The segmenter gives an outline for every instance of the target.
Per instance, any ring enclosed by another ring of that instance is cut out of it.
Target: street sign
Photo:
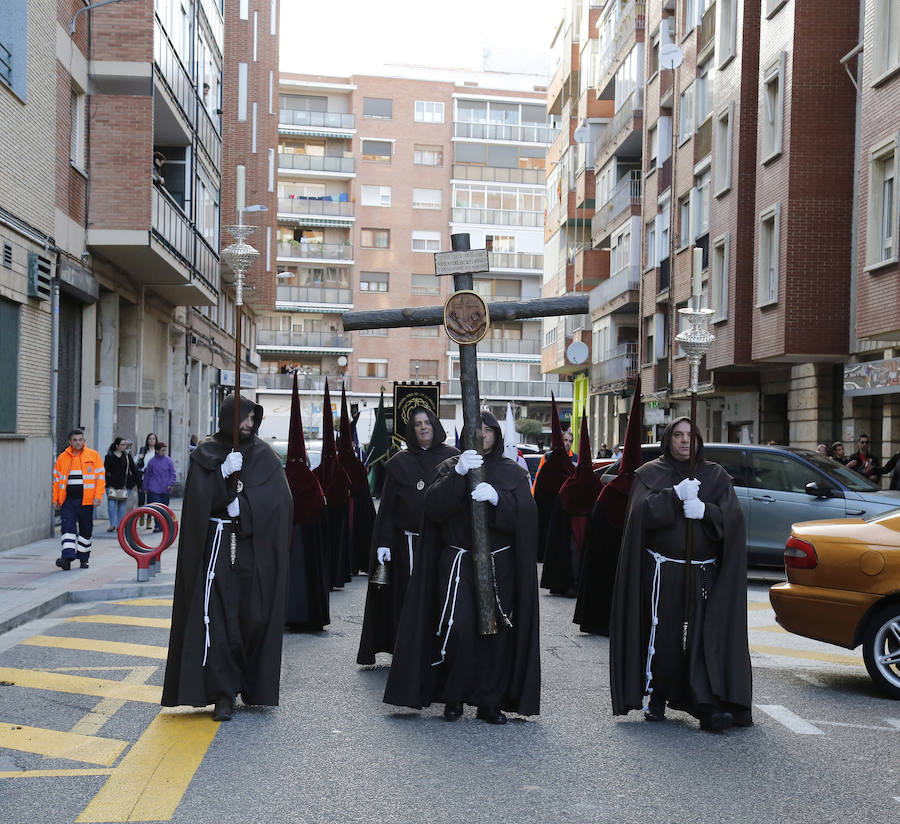
[[[477,249],[475,250],[440,252],[434,254],[436,276],[479,273],[489,271],[489,261],[487,249]]]

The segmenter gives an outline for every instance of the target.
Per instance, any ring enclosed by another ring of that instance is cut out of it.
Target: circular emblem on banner
[[[477,343],[484,338],[489,327],[490,320],[488,307],[483,298],[474,291],[466,290],[453,293],[445,303],[443,317],[444,326],[450,339],[461,345],[469,345]]]

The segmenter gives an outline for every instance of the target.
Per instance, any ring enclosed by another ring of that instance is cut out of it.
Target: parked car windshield
[[[812,450],[796,450],[795,452],[814,465],[823,472],[840,481],[844,486],[853,491],[860,492],[870,492],[879,490],[880,486],[872,482],[854,470],[850,469],[834,460]]]
[[[862,520],[870,523],[893,518],[900,516],[900,507],[870,514]]]

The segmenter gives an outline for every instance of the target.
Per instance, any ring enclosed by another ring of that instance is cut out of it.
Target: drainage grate
[[[38,587],[30,586],[12,586],[0,585],[0,590],[9,591],[33,591],[38,589]]]

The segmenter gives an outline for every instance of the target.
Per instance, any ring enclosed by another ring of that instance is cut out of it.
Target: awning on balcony
[[[310,136],[340,139],[351,139],[356,132],[355,128],[344,130],[338,129],[318,128],[310,126],[293,126],[280,123],[278,128],[279,134],[293,136]]]
[[[478,359],[484,361],[498,361],[520,363],[540,363],[542,358],[540,354],[533,355],[521,354],[509,354],[497,352],[491,352],[489,344],[482,341],[478,346]],[[450,358],[454,360],[459,360],[459,351],[449,351]]]
[[[332,228],[350,228],[355,221],[355,217],[341,217],[314,215],[298,215],[290,213],[279,212],[277,217],[279,222],[284,223],[290,223],[302,226],[308,226]]]
[[[352,304],[323,304],[303,302],[277,301],[276,299],[275,307],[278,311],[301,312],[310,312],[328,314],[343,314],[352,308]]]
[[[307,354],[318,355],[341,354],[351,354],[353,349],[349,347],[307,346],[273,345],[267,345],[257,344],[256,349],[260,354],[286,354],[290,355]]]

